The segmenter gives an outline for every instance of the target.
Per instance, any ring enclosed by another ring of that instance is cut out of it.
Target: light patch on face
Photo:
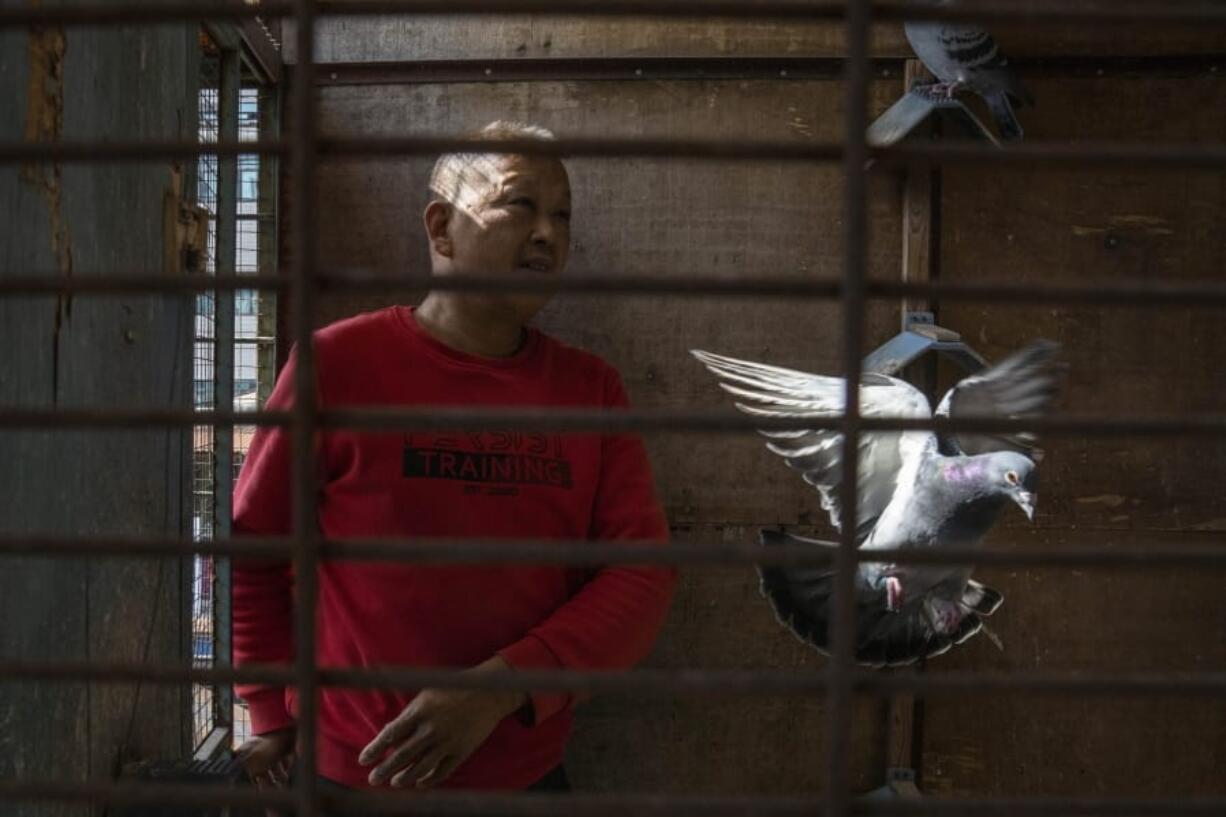
[[[547,189],[559,184],[566,192],[563,197],[565,211],[570,211],[569,182],[565,169],[560,162],[503,154],[470,155],[466,161],[453,161],[437,172],[431,186],[433,192],[468,217],[482,230],[489,226],[492,209],[506,204],[522,193],[538,198]]]
[[[432,192],[472,219],[479,225],[484,226],[484,220],[481,212],[494,195],[503,188],[505,174],[503,156],[498,154],[467,155],[464,159],[450,162],[439,170],[431,184]]]

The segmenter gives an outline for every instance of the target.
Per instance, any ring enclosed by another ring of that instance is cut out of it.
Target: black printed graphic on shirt
[[[563,449],[560,435],[514,432],[482,432],[459,434],[406,434],[404,438],[403,459],[403,476],[407,478],[440,479],[493,486],[537,485],[568,489],[572,487],[571,463],[563,457]],[[490,490],[486,493],[513,493],[512,491]]]

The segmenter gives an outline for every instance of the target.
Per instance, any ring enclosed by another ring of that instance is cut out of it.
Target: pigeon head
[[[992,492],[1009,498],[1020,507],[1030,520],[1033,520],[1035,506],[1037,485],[1037,471],[1034,461],[1022,454],[1011,451],[1003,451],[984,455],[988,461],[987,475],[990,481]]]

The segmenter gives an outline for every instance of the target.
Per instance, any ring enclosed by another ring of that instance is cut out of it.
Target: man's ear
[[[451,257],[453,253],[453,245],[449,230],[453,213],[453,206],[440,200],[434,200],[429,203],[424,212],[424,224],[432,252],[443,257]]]

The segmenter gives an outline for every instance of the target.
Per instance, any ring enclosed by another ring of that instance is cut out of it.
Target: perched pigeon
[[[938,85],[929,86],[930,90],[943,92],[949,98],[964,86],[984,98],[996,121],[1002,140],[1022,139],[1023,131],[1014,113],[1013,105],[1034,104],[1033,98],[1023,85],[1006,58],[999,52],[996,42],[986,30],[974,25],[954,25],[937,22],[907,22],[904,26],[906,36],[917,56],[940,81]]]
[[[1029,433],[940,435],[925,431],[871,432],[860,435],[856,540],[861,549],[976,546],[1011,500],[1032,518],[1035,504],[1035,439]],[[970,579],[971,566],[862,563],[857,571],[857,661],[868,666],[902,665],[939,654],[983,629],[982,618],[998,609],[1002,595]],[[938,408],[937,415],[1024,418],[1039,415],[1051,406],[1057,394],[1060,368],[1058,344],[1038,340],[993,367],[962,380],[948,392]],[[737,407],[750,415],[774,418],[829,418],[843,413],[845,380],[740,360],[695,350],[691,353],[720,379],[722,388],[738,398]],[[833,573],[827,568],[761,567],[762,589],[784,625],[820,651],[827,648]],[[817,489],[835,527],[841,524],[842,435],[832,430],[762,431],[771,440],[766,444]],[[928,418],[931,410],[923,394],[904,380],[867,372],[862,377],[860,409],[864,417]],[[768,546],[788,543],[835,547],[835,543],[810,540],[774,531],[762,531],[762,542]]]

